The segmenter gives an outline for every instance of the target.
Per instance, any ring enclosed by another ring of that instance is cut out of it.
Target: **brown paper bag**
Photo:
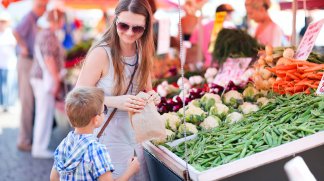
[[[146,105],[143,111],[139,113],[132,114],[130,117],[131,117],[131,121],[133,128],[135,131],[135,135],[137,142],[142,142],[150,140],[159,139],[165,139],[166,137],[166,132],[164,124],[160,114],[158,113],[153,101],[149,101]],[[149,97],[148,93],[141,92],[136,96],[138,96],[144,99],[148,99]]]

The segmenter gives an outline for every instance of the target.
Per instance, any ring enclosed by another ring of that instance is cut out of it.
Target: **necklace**
[[[125,59],[127,58],[123,57],[122,58],[122,62],[126,65],[130,66],[134,66],[138,64],[138,55],[137,52],[135,56],[136,60],[134,64],[132,64],[125,62]]]
[[[136,66],[138,63],[139,56],[138,55],[138,48],[137,41],[135,44],[136,48],[136,52],[135,57],[136,55],[136,60],[134,64],[131,64],[124,61],[125,57],[122,57],[122,62],[127,65],[130,66]]]

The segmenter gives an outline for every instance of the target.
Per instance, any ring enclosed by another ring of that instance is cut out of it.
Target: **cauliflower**
[[[226,117],[227,113],[228,115],[229,109],[226,105],[220,103],[216,103],[215,106],[211,107],[210,112],[211,115],[213,115],[217,116],[221,118]]]
[[[246,101],[250,101],[254,102],[256,98],[259,93],[259,91],[255,88],[251,86],[248,86],[243,92],[243,96]]]
[[[204,110],[209,112],[210,108],[216,104],[214,103],[222,103],[220,96],[216,94],[210,93],[205,93],[205,94],[201,99],[200,101],[201,105],[204,109]]]
[[[252,112],[255,112],[259,110],[259,107],[258,106],[248,102],[244,102],[243,104],[239,106],[239,110],[244,114],[248,114]]]
[[[218,72],[216,68],[208,68],[205,73],[204,76],[206,79],[209,78],[214,78],[216,76],[217,72]]]
[[[189,83],[189,80],[186,78],[181,79],[183,78],[181,77],[180,77],[177,82],[177,84],[180,88],[182,85],[182,80],[184,84]]]
[[[191,104],[185,107],[185,116],[186,122],[192,123],[194,124],[198,124],[203,121],[206,116],[206,114],[201,108],[197,107],[192,104]],[[181,108],[178,112],[178,114],[181,116],[179,117],[183,117],[183,108]]]
[[[213,116],[209,116],[200,124],[200,128],[201,127],[206,130],[211,129],[217,127],[218,127],[221,122],[221,121],[218,117],[211,115]]]
[[[176,136],[176,134],[172,131],[168,129],[166,129],[166,138],[162,139],[164,138],[160,139],[156,139],[152,141],[154,145],[155,144],[157,145],[162,144],[168,142],[170,142],[174,140]]]
[[[239,107],[237,106],[243,103],[243,95],[237,91],[233,90],[230,91],[224,94],[224,98],[223,100],[225,105],[234,107],[235,108]]]
[[[162,115],[162,119],[166,122],[165,123],[166,128],[171,129],[173,131],[177,131],[178,127],[181,123],[181,121],[178,115],[174,113],[165,113]]]
[[[242,120],[244,118],[242,114],[237,112],[233,112],[229,114],[228,114],[226,118],[225,122],[227,122],[231,124],[235,123]]]
[[[166,97],[168,94],[173,93],[177,93],[179,92],[179,88],[176,87],[170,84],[169,85],[167,81],[163,81],[162,83],[157,86],[157,93],[162,97]]]
[[[202,83],[203,83],[204,80],[203,77],[202,77],[198,75],[194,76],[191,76],[189,79],[190,84],[193,85],[198,85]]]
[[[257,99],[257,103],[259,107],[263,107],[267,105],[270,101],[270,100],[265,97],[260,97],[262,98]]]
[[[187,137],[189,135],[196,134],[198,131],[195,125],[191,123],[184,123],[180,125],[178,131],[178,138],[182,138],[184,135],[185,130],[186,132]],[[185,128],[186,126],[186,130]]]
[[[195,99],[193,100],[190,102],[189,102],[188,106],[194,106],[200,108],[201,107],[201,103],[199,99]]]

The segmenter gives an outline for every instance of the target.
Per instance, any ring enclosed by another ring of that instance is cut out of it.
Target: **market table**
[[[324,131],[284,144],[252,155],[202,172],[200,172],[190,166],[189,167],[190,178],[195,181],[220,180],[229,180],[233,181],[237,180],[241,181],[254,180],[272,180],[288,180],[288,179],[284,171],[284,164],[295,156],[299,155],[304,159],[311,172],[312,172],[316,179],[320,180],[324,180]],[[163,146],[158,147],[149,142],[144,143],[145,153],[145,157],[149,168],[150,176],[152,181],[173,180],[183,180],[183,172],[185,169],[185,162]]]

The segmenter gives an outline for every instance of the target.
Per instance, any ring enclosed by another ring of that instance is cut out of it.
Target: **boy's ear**
[[[92,120],[93,123],[95,127],[100,126],[100,122],[99,121],[100,117],[101,116],[97,115],[93,117]]]

